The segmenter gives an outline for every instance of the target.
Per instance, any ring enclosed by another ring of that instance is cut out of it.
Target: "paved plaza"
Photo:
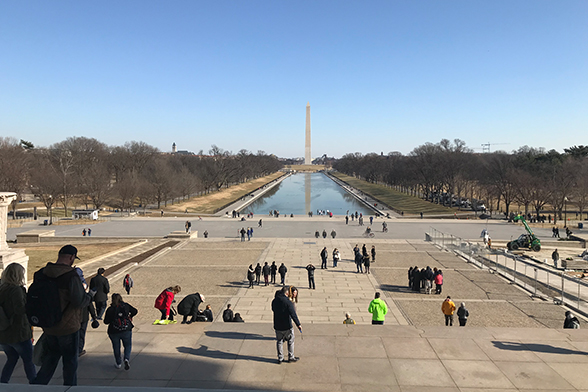
[[[251,241],[217,238],[184,240],[139,263],[115,272],[109,277],[113,292],[122,292],[122,275],[130,271],[136,286],[125,299],[140,310],[134,321],[133,352],[130,371],[116,370],[105,326],[88,331],[86,354],[79,361],[79,385],[69,391],[93,390],[97,388],[132,387],[141,390],[160,390],[165,387],[195,388],[200,390],[385,391],[421,391],[427,387],[443,392],[490,392],[528,390],[588,391],[588,380],[583,371],[588,361],[588,331],[560,329],[565,308],[532,297],[526,292],[502,279],[420,239],[282,238],[254,236]],[[297,310],[303,326],[303,336],[296,332],[296,354],[303,359],[295,364],[277,364],[270,304],[278,285],[248,287],[245,280],[247,265],[267,262],[285,263],[288,268],[286,282],[301,289]],[[178,299],[190,293],[201,292],[217,317],[213,323],[178,324],[163,326],[151,324],[160,313],[152,306],[160,291],[176,283],[183,287]],[[442,295],[427,295],[408,291],[407,270],[413,265],[443,268],[445,281]],[[457,303],[465,301],[471,314],[467,327],[444,327],[440,304],[447,294]],[[352,257],[353,245],[377,248],[377,256],[370,275],[356,273]],[[376,291],[381,291],[390,309],[384,326],[372,326],[367,308]],[[119,254],[119,261],[166,242],[151,239]],[[223,323],[219,318],[227,303],[243,316],[245,323]],[[316,290],[309,290],[305,267],[311,261],[316,267]],[[117,256],[112,254],[107,259],[88,263],[85,267],[90,274],[100,264],[115,265]],[[321,270],[319,253],[324,246],[329,252],[328,270]],[[342,259],[337,268],[332,268],[331,252],[335,246],[341,251]],[[19,365],[11,382],[25,385],[24,373]],[[55,391],[64,391],[59,369],[52,382]],[[345,311],[350,311],[358,325],[342,325]],[[0,389],[17,391],[12,384]]]

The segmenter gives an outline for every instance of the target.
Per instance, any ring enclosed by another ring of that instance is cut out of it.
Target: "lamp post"
[[[568,198],[566,197],[564,197],[564,227],[567,227],[567,206]]]

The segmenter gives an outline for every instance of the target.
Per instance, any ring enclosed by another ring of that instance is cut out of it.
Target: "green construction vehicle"
[[[525,228],[528,234],[523,234],[519,236],[516,240],[511,241],[507,243],[507,248],[510,250],[526,249],[530,249],[537,252],[541,250],[541,245],[540,241],[536,236],[528,225],[523,215],[519,215],[514,218],[514,222],[521,221]]]

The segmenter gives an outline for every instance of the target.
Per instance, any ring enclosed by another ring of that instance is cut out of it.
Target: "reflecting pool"
[[[306,215],[311,210],[316,216],[317,210],[328,210],[337,215],[344,215],[347,211],[351,213],[356,211],[365,215],[371,212],[342,188],[322,173],[297,173],[287,178],[270,190],[262,197],[243,210],[244,213],[251,212],[255,214],[267,215],[269,211],[278,210],[282,214]]]

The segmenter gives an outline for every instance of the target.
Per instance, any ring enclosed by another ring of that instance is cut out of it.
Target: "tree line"
[[[139,205],[156,204],[158,209],[169,200],[185,199],[198,194],[204,194],[270,174],[281,169],[282,165],[276,157],[259,150],[256,154],[243,149],[235,154],[213,145],[207,155],[175,154],[164,153],[144,142],[130,141],[121,146],[109,146],[93,138],[71,137],[45,148],[36,148],[32,142],[0,137],[0,190],[15,192],[20,195],[30,192],[43,203],[49,212],[54,206],[61,205],[67,214],[73,198],[90,207],[98,209],[106,205],[127,211]]]
[[[463,141],[456,139],[452,142],[443,138],[439,143],[426,143],[415,148],[407,155],[395,152],[386,155],[373,153],[364,155],[359,153],[347,154],[333,164],[333,168],[342,173],[368,181],[393,187],[399,191],[450,207],[459,206],[460,200],[477,198],[485,202],[489,210],[504,212],[508,217],[514,202],[524,208],[524,213],[538,216],[548,210],[562,219],[562,213],[566,205],[573,205],[579,210],[581,218],[588,204],[588,146],[573,146],[560,153],[554,150],[524,146],[513,152],[475,153]]]

